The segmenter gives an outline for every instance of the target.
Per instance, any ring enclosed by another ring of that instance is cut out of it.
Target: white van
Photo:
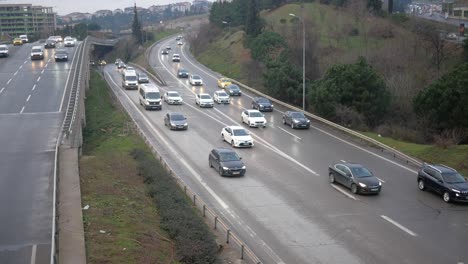
[[[22,41],[24,43],[28,43],[29,41],[27,35],[19,35],[19,37]]]
[[[140,105],[142,105],[146,110],[151,109],[161,110],[162,106],[161,101],[162,103],[162,97],[157,86],[151,83],[146,83],[148,84],[140,84],[139,89],[139,99]]]
[[[135,72],[126,72],[125,74],[124,72],[122,83],[123,88],[128,89],[138,89],[138,80],[137,76]]]
[[[38,59],[42,60],[43,58],[44,60],[44,50],[43,46],[33,46],[31,50],[31,60]]]
[[[0,45],[0,57],[8,57],[9,55],[9,50],[7,45]]]

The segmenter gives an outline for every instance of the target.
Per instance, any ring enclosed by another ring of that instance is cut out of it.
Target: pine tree
[[[246,34],[252,37],[254,37],[260,34],[262,29],[262,25],[259,14],[259,10],[257,2],[257,0],[248,0],[248,4],[247,13],[245,24],[245,30]]]
[[[134,9],[134,16],[132,26],[132,33],[135,38],[137,41],[137,42],[141,44],[143,42],[142,35],[142,27],[140,21],[139,22],[137,11],[136,4],[135,2]]]

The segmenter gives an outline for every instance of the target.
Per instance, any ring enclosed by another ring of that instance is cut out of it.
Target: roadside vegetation
[[[87,123],[84,132],[83,155],[80,160],[80,171],[82,198],[82,204],[87,208],[83,212],[87,257],[87,263],[215,263],[217,248],[214,238],[198,213],[190,206],[190,202],[161,165],[151,154],[149,149],[138,135],[130,118],[122,111],[111,95],[105,82],[99,74],[93,72],[91,76],[90,87],[87,93],[86,106]]]
[[[409,142],[428,147],[428,151],[439,153],[455,152],[454,162],[447,162],[438,155],[427,155],[402,147],[403,151],[410,150],[410,154],[425,161],[446,163],[465,171],[467,154],[456,150],[458,145],[468,143],[468,96],[466,68],[467,41],[463,46],[446,40],[443,32],[456,32],[456,27],[408,16],[403,13],[390,15],[381,10],[380,1],[358,1],[352,0],[312,2],[287,4],[281,0],[260,0],[256,6],[248,6],[244,0],[234,0],[229,3],[214,3],[210,15],[210,24],[202,28],[198,35],[191,37],[192,51],[200,61],[221,74],[238,80],[256,89],[285,102],[302,107],[302,23],[304,23],[306,34],[306,72],[307,110],[347,127],[368,133],[381,134],[376,139],[392,138],[404,144]]]

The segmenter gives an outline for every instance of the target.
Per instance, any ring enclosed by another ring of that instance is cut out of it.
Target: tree
[[[248,0],[247,3],[247,9],[246,20],[244,26],[246,34],[251,37],[255,37],[261,33],[262,27],[262,23],[259,15],[259,11],[257,3],[257,0]]]
[[[440,131],[459,128],[468,131],[468,63],[463,63],[454,70],[446,74],[423,90],[416,96],[413,103],[416,114],[422,118],[428,118],[433,127],[434,128]]]
[[[382,1],[380,0],[368,0],[367,3],[367,8],[371,11],[375,12],[376,13],[380,12],[382,7]]]
[[[142,35],[142,27],[140,22],[138,16],[136,5],[136,3],[135,2],[134,9],[134,14],[132,26],[132,33],[135,38],[140,45],[143,41]]]
[[[364,116],[367,125],[372,127],[378,125],[388,108],[390,101],[390,96],[384,81],[367,62],[362,56],[355,64],[339,65],[332,66],[321,80],[314,82],[311,88],[310,97],[310,101],[317,112],[324,117],[336,120],[337,118],[336,111],[337,107],[343,106],[347,107]]]
[[[468,38],[466,38],[463,42],[463,49],[465,60],[468,61]]]
[[[446,46],[447,42],[443,36],[441,36],[441,32],[435,28],[435,26],[427,24],[423,24],[417,26],[416,31],[421,37],[424,42],[423,42],[427,49],[432,53],[431,56],[432,61],[436,68],[438,73],[439,73],[442,65],[448,57],[446,50]]]

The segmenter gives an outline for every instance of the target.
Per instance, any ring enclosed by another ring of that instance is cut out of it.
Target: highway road
[[[208,166],[208,154],[211,149],[218,146],[230,147],[220,137],[221,129],[227,125],[246,125],[240,123],[241,110],[250,108],[253,94],[245,91],[241,97],[233,97],[230,105],[216,105],[211,109],[202,109],[195,105],[194,93],[207,92],[211,94],[217,90],[216,81],[219,75],[196,62],[188,52],[188,43],[179,48],[173,38],[157,44],[150,54],[150,65],[163,76],[168,86],[160,87],[161,91],[176,90],[183,96],[184,104],[180,106],[164,104],[162,111],[146,111],[139,105],[137,91],[126,91],[121,88],[121,74],[114,65],[107,65],[104,69],[106,80],[137,122],[145,123],[155,138],[158,150],[175,169],[180,177],[218,213],[261,259],[265,263],[468,263],[468,253],[465,240],[468,234],[468,207],[460,204],[446,204],[436,195],[418,190],[416,182],[417,168],[396,159],[320,123],[312,122],[310,130],[294,130],[282,124],[281,118],[285,108],[275,104],[275,112],[265,113],[268,123],[267,128],[249,128],[255,141],[255,146],[250,149],[236,149],[248,167],[245,177],[235,178],[221,177]],[[340,185],[331,185],[328,181],[328,165],[339,160],[358,162],[370,168],[383,183],[382,193],[377,196],[355,195]],[[184,113],[188,119],[189,127],[188,131],[171,131],[163,125],[163,115],[170,110]],[[177,79],[176,73],[179,66],[202,76],[205,86],[192,88],[186,79]],[[181,63],[172,63],[171,57],[173,53],[181,53]],[[161,55],[161,49],[168,45],[172,47],[170,55]]]
[[[0,263],[17,264],[50,263],[52,227],[53,191],[53,178],[55,159],[55,147],[63,120],[67,101],[65,97],[67,80],[72,71],[71,66],[75,48],[69,48],[70,61],[57,63],[53,59],[53,49],[45,50],[45,60],[30,61],[30,53],[32,45],[42,45],[37,43],[30,43],[22,46],[10,47],[10,56],[6,58],[0,58],[0,206]]]

